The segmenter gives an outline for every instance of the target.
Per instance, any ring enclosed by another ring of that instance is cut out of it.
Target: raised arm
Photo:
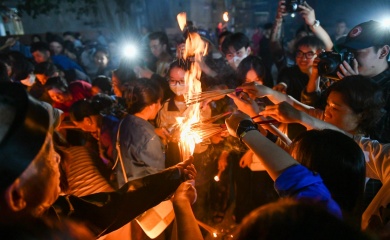
[[[176,220],[177,228],[177,239],[182,240],[189,239],[189,232],[191,235],[190,239],[197,240],[203,240],[203,238],[197,221],[192,211],[191,204],[195,202],[197,195],[195,187],[192,184],[190,180],[181,184],[176,191],[172,200]]]
[[[330,129],[338,131],[343,133],[349,136],[351,136],[350,134],[329,123],[326,122],[303,111],[298,110],[286,102],[282,102],[282,103],[271,106],[267,106],[260,114],[266,117],[271,117],[275,119],[280,122],[287,123],[300,123],[308,129]],[[311,114],[316,115],[317,110],[313,109]],[[317,115],[321,114],[321,112],[317,112]]]
[[[316,202],[320,203],[328,209],[328,211],[341,218],[341,210],[337,203],[333,200],[329,191],[324,184],[322,178],[318,174],[313,172],[300,164],[286,152],[265,137],[257,131],[257,126],[253,126],[253,124],[249,117],[242,113],[238,112],[231,115],[226,121],[229,133],[234,136],[238,137],[250,148],[263,164],[264,167],[270,176],[275,182],[275,188],[281,197],[290,196],[299,199],[311,199]]]
[[[298,13],[304,18],[306,24],[310,27],[311,31],[315,34],[315,36],[322,40],[325,45],[325,50],[327,51],[331,51],[333,47],[333,43],[329,35],[325,30],[320,24],[318,20],[317,20],[315,16],[315,12],[313,8],[307,4],[306,0],[303,4],[298,7],[302,10]]]
[[[298,164],[298,162],[290,156],[290,155],[264,136],[257,129],[251,129],[249,132],[249,126],[253,121],[246,115],[240,112],[236,112],[229,117],[226,121],[229,133],[234,136],[238,137],[259,157],[267,171],[271,177],[274,181],[278,178],[283,171],[292,166]]]
[[[114,192],[99,193],[81,197],[77,197],[72,195],[60,196],[53,206],[57,217],[69,218],[86,223],[92,232],[98,237],[102,236],[121,227],[142,213],[170,197],[175,191],[181,183],[188,179],[195,179],[196,175],[196,171],[192,163],[192,157],[191,159],[178,164],[161,172],[130,181],[118,190]]]
[[[286,102],[293,106],[297,109],[305,112],[309,112],[313,110],[314,108],[310,106],[306,105],[302,103],[290,96],[270,88],[263,85],[252,82],[238,87],[239,89],[243,89],[241,90],[246,93],[253,99],[261,97],[268,97],[274,104],[278,104],[282,102]],[[243,111],[249,115],[248,113]],[[228,95],[231,96],[233,95]]]

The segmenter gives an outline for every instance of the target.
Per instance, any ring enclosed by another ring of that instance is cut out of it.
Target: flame
[[[198,93],[202,91],[200,82],[201,70],[199,63],[202,59],[203,56],[207,53],[208,45],[205,41],[203,41],[198,33],[194,32],[190,32],[186,40],[184,53],[183,55],[184,59],[191,59],[191,65],[190,70],[186,72],[184,79],[188,88],[187,97],[191,97],[194,93]],[[193,154],[196,144],[201,142],[202,140],[199,134],[195,131],[191,130],[191,125],[200,122],[200,103],[199,103],[188,106],[188,114],[186,118],[179,120],[180,130],[181,131],[180,138],[180,147],[181,151],[182,159],[185,160],[191,155]],[[184,26],[183,21],[185,24],[185,13],[180,13],[177,17],[180,27]]]
[[[226,22],[230,21],[229,20],[228,12],[224,12],[223,15],[223,20]]]
[[[186,24],[186,12],[182,12],[177,15],[177,19],[179,26],[182,32]]]

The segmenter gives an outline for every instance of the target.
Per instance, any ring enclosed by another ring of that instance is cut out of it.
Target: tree
[[[71,12],[76,13],[78,20],[82,15],[97,14],[97,0],[37,0],[26,0],[26,1],[19,3],[17,7],[21,14],[25,13],[34,18],[38,17],[40,15],[45,15],[52,12],[59,14],[62,12]],[[66,8],[63,7],[66,6]]]

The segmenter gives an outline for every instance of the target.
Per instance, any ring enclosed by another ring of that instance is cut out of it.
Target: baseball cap
[[[187,23],[183,31],[183,36],[185,40],[187,38],[189,33],[195,32],[199,34],[199,35],[202,39],[203,40],[207,42],[213,46],[214,46],[214,43],[212,39],[211,34],[207,30],[200,28],[195,27],[192,22],[193,21],[187,21]]]
[[[356,26],[350,31],[346,37],[345,41],[342,45],[345,47],[353,49],[362,49],[371,47],[377,45],[381,45],[390,44],[389,33],[389,29],[382,26],[382,24],[376,21],[370,20],[371,21],[364,22]]]
[[[197,33],[201,36],[202,39],[210,43],[210,44],[214,44],[213,43],[210,33],[207,30],[203,29],[199,29],[201,28],[197,29]]]
[[[50,119],[49,114],[45,107],[37,100],[30,96],[22,85],[18,83],[6,82],[0,83],[0,103],[8,105],[15,111],[14,119],[10,119],[10,123],[1,123],[0,127],[5,129],[4,135],[0,140],[0,189],[5,189],[10,185],[24,172],[40,151],[44,144],[50,128]],[[0,115],[6,114],[6,111],[0,109]]]

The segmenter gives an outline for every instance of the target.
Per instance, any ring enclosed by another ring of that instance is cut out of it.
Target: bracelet
[[[250,120],[244,120],[240,122],[236,130],[236,133],[242,143],[242,139],[246,134],[248,132],[254,130],[258,130],[257,124],[254,123]]]
[[[240,142],[242,142],[242,138],[250,131],[254,130],[258,130],[258,128],[252,129],[252,128],[245,131],[241,134],[239,138]]]
[[[320,26],[320,21],[319,20],[315,20],[314,22],[315,23],[311,25],[313,26],[311,27],[316,28]]]

